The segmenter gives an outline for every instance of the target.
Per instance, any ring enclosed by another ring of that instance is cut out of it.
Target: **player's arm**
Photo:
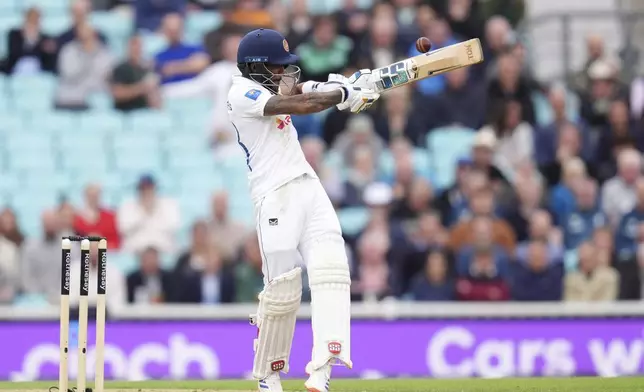
[[[265,104],[263,112],[264,116],[270,116],[282,114],[294,114],[299,115],[317,113],[332,107],[343,102],[346,95],[341,89],[337,89],[327,92],[313,92],[287,96],[277,95],[271,96]]]

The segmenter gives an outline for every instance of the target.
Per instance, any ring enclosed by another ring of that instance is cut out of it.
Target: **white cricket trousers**
[[[345,252],[344,243],[338,218],[330,200],[321,183],[318,179],[308,175],[304,175],[291,181],[272,192],[258,202],[256,206],[256,224],[263,264],[264,284],[268,283],[274,278],[295,268],[299,262],[298,251],[307,267],[315,258],[314,251],[319,246],[338,248],[333,250],[339,253]]]

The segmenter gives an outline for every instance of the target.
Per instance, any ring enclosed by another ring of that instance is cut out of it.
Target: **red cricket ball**
[[[426,37],[421,37],[417,39],[416,44],[416,48],[419,52],[423,53],[426,53],[430,51],[431,47],[431,41]]]

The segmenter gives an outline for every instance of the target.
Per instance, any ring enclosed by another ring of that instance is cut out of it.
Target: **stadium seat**
[[[34,152],[38,153],[43,152],[50,152],[52,149],[52,138],[48,135],[42,135],[30,133],[10,133],[5,135],[5,140],[7,151],[14,155],[18,155],[22,152]]]
[[[73,148],[63,148],[61,145],[60,160],[60,167],[64,170],[70,170],[80,172],[86,172],[90,173],[106,171],[109,167],[109,161],[107,152],[103,149],[91,148],[81,148],[80,146],[76,146]],[[73,144],[69,143],[71,147]]]
[[[21,186],[20,177],[16,173],[12,172],[11,173],[7,172],[0,172],[0,195],[5,195],[12,194]],[[0,158],[2,154],[0,151]]]
[[[104,93],[95,93],[90,96],[89,101],[89,105],[92,109],[92,111],[114,111],[114,100],[110,94]],[[117,115],[117,112],[114,112],[113,115]]]
[[[167,46],[167,42],[164,37],[156,34],[145,34],[141,36],[142,40],[142,47],[143,57],[147,59],[152,59],[156,54],[162,50]]]
[[[117,170],[124,171],[137,171],[141,173],[153,172],[161,169],[161,158],[158,150],[146,148],[139,149],[129,149],[117,150],[114,156],[114,166]]]
[[[164,108],[175,115],[182,116],[186,116],[192,113],[210,113],[213,104],[211,99],[208,97],[187,97],[183,98],[167,98],[164,102]]]
[[[18,133],[24,131],[24,124],[22,116],[16,114],[4,113],[1,118],[0,125],[0,134],[7,133],[11,133],[15,132]]]
[[[79,126],[79,119],[76,114],[70,113],[51,111],[45,109],[30,117],[27,122],[32,133],[56,133],[60,136],[65,135],[71,135]],[[49,103],[47,107],[51,107],[51,103]]]
[[[46,20],[45,21],[53,15],[63,14],[68,12],[69,8],[69,2],[57,0],[8,0],[9,2],[13,1],[16,2],[16,9],[22,12],[27,9],[33,7],[39,8],[46,17],[42,19]]]
[[[69,29],[72,24],[71,19],[65,12],[67,10],[61,10],[63,11],[58,14],[52,14],[50,13],[47,17],[43,18],[42,24],[42,28],[44,32],[52,36],[57,36],[63,33]],[[62,1],[56,0],[48,0],[48,2],[53,3],[52,6],[61,5],[65,6]],[[47,13],[49,11],[43,10]]]
[[[98,30],[104,33],[108,38],[111,41],[115,39],[124,40],[133,32],[133,22],[130,16],[127,14],[116,12],[109,12],[97,11],[91,13],[90,20],[92,25]]]
[[[90,130],[88,129],[81,132],[65,131],[56,133],[56,141],[60,151],[72,152],[82,150],[88,150],[93,151],[100,150],[103,154],[105,149],[106,151],[109,140],[107,132],[96,130]]]
[[[112,267],[112,265],[117,268],[125,275],[135,271],[138,268],[139,264],[138,260],[135,254],[130,253],[126,252],[118,252],[108,251],[108,261]]]
[[[13,306],[24,308],[31,308],[33,309],[38,308],[46,308],[50,306],[50,304],[45,296],[41,294],[23,294],[16,296],[13,302]]]
[[[48,96],[52,94],[56,88],[57,82],[53,75],[45,73],[39,73],[41,74],[19,75],[21,74],[13,75],[8,79],[10,91],[13,97],[16,97],[22,95],[27,95],[31,96],[35,94],[40,94],[41,96],[48,95]]]
[[[84,132],[89,132],[106,131],[114,133],[123,131],[125,128],[124,116],[118,112],[106,111],[93,111],[80,115],[80,130]]]
[[[352,236],[356,235],[365,227],[369,220],[370,215],[368,209],[361,207],[351,207],[347,208],[343,208],[338,211],[338,217],[344,234]]]
[[[58,194],[62,193],[70,189],[72,180],[67,172],[53,172],[31,171],[23,171],[21,175],[23,187],[21,190],[31,192],[41,192],[45,193],[50,192]]]
[[[204,153],[208,152],[212,154],[209,150],[208,142],[204,136],[199,134],[189,134],[171,133],[164,138],[162,144],[166,153],[171,154],[176,152],[191,153]]]
[[[187,150],[177,150],[167,154],[167,169],[177,172],[178,170],[187,171],[193,170],[196,171],[207,171],[212,169],[215,165],[215,161],[212,155],[212,152],[203,152]]]
[[[476,131],[467,128],[457,127],[446,127],[435,129],[430,131],[427,137],[427,143],[433,162],[433,178],[434,184],[439,190],[449,185],[453,180],[455,172],[455,167],[458,159],[469,156]]]
[[[126,117],[126,125],[130,132],[136,132],[142,134],[150,135],[156,133],[162,133],[170,131],[173,129],[173,125],[172,116],[167,112],[152,110],[148,110],[146,111],[139,111],[132,113]]]
[[[51,172],[55,171],[57,166],[55,156],[48,150],[12,150],[8,155],[9,158],[7,166],[13,170],[39,170],[45,172]]]
[[[195,34],[201,36],[205,35],[208,31],[213,30],[219,26],[220,26],[222,22],[222,18],[220,14],[215,12],[200,12],[196,13],[190,13],[186,18],[186,32],[189,34]]]

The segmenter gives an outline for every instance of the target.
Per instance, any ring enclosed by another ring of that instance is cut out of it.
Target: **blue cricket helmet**
[[[298,56],[291,54],[288,43],[283,35],[277,31],[270,29],[265,29],[261,28],[252,31],[245,35],[240,42],[237,54],[237,61],[239,64],[250,63],[265,63],[277,65],[291,65],[298,61]]]

